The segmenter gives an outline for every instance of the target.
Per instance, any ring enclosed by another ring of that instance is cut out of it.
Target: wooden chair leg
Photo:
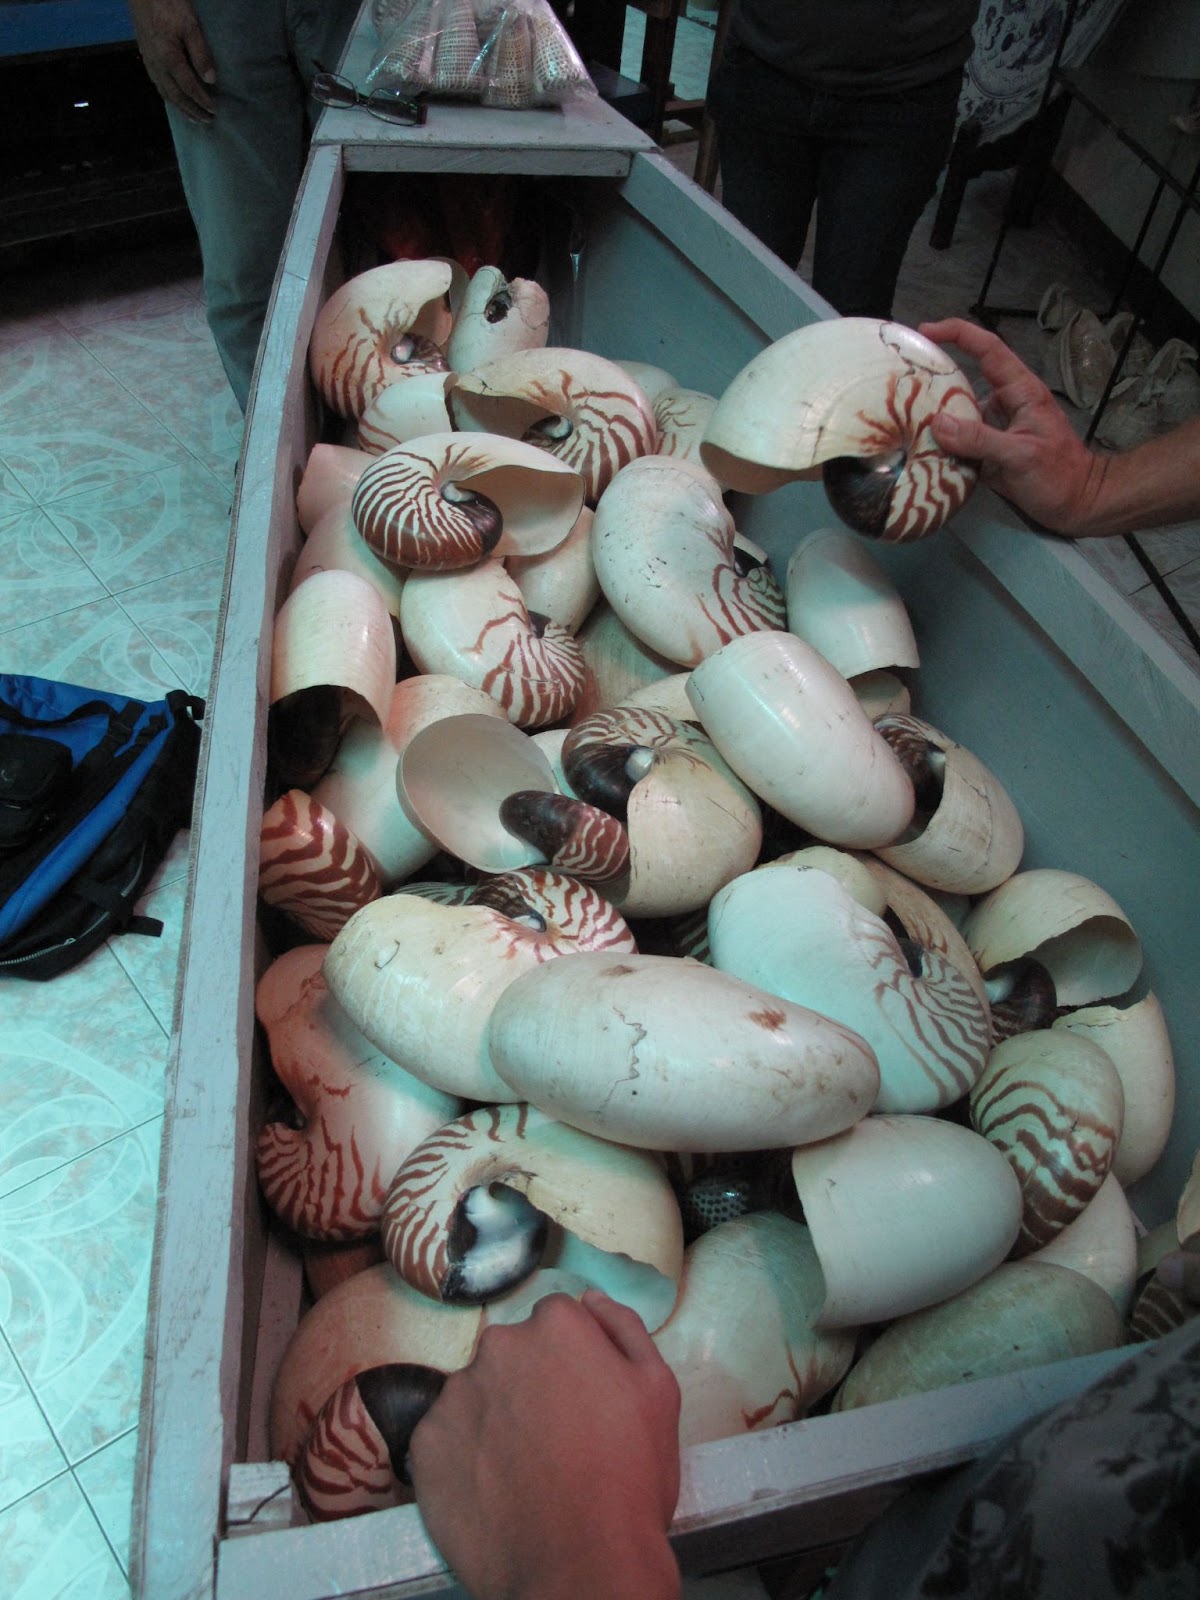
[[[956,136],[949,159],[930,237],[931,246],[942,251],[952,244],[954,230],[968,182],[975,172],[974,161],[982,135],[982,127],[977,119],[971,118],[960,129]]]
[[[716,70],[725,50],[735,0],[721,0],[719,7],[705,98],[706,104],[700,127],[699,142],[693,180],[710,195],[714,191],[719,168],[719,152],[715,125],[707,107]]]

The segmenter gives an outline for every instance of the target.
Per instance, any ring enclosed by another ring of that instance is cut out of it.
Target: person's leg
[[[953,139],[960,73],[918,91],[866,100],[831,102],[825,129],[829,141],[824,150],[817,200],[817,233],[814,255],[813,286],[843,314],[890,318],[897,279],[912,230],[933,192]]]
[[[811,93],[737,44],[731,43],[714,78],[708,105],[717,130],[723,206],[791,268],[802,255],[817,188],[820,148],[807,134],[814,113]]]

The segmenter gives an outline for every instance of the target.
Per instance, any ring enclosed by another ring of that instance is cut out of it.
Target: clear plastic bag
[[[489,107],[516,109],[561,104],[580,96],[595,96],[597,91],[570,39],[547,0],[374,0],[371,16],[383,46],[367,78],[367,89],[401,89],[407,94],[477,99]]]

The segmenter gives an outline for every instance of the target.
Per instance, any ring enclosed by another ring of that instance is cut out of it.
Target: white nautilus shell
[[[707,738],[692,726],[646,709],[618,707],[575,724],[562,745],[561,760],[570,796],[513,793],[504,801],[500,816],[509,830],[537,845],[556,868],[602,883],[615,904],[627,915],[664,916],[699,909],[722,884],[753,866],[762,841],[761,810],[755,798],[729,769]]]
[[[372,458],[364,451],[336,444],[316,443],[310,452],[297,491],[297,515],[302,530],[309,534],[320,519],[334,507],[349,507],[355,485]]]
[[[683,1230],[677,1201],[660,1163],[652,1154],[599,1140],[523,1105],[483,1106],[438,1129],[411,1151],[395,1173],[382,1221],[383,1245],[392,1264],[411,1285],[438,1299],[471,1303],[490,1301],[523,1281],[539,1266],[573,1274],[634,1308],[651,1331],[661,1325],[674,1307],[683,1253]]]
[[[901,1318],[882,1334],[855,1365],[835,1398],[834,1411],[842,1411],[983,1378],[1027,1370],[1041,1365],[1116,1347],[1125,1338],[1121,1319],[1110,1299],[1088,1279],[1055,1265],[1026,1260],[1002,1265],[976,1284],[943,1303]]]
[[[1131,1308],[1137,1273],[1137,1226],[1123,1190],[1110,1171],[1097,1191],[1080,1213],[1047,1244],[1023,1259],[1067,1267],[1096,1283],[1108,1295],[1123,1318]]]
[[[809,643],[848,679],[884,669],[919,667],[919,653],[908,612],[897,589],[861,539],[846,529],[820,528],[802,537],[789,561],[786,574],[787,628]]]
[[[700,445],[717,403],[715,396],[675,385],[659,390],[652,402],[654,419],[658,427],[657,454],[690,460],[702,466]]]
[[[670,1320],[655,1334],[655,1343],[680,1383],[680,1444],[685,1447],[789,1422],[799,1418],[841,1380],[854,1357],[854,1332],[815,1329],[815,1321],[824,1296],[823,1280],[807,1228],[776,1213],[762,1212],[720,1223],[691,1244],[686,1252],[678,1302]]]
[[[304,689],[331,686],[339,688],[357,714],[372,714],[382,725],[396,677],[396,649],[391,619],[384,599],[373,585],[353,572],[334,569],[315,572],[288,595],[276,616],[273,637],[269,701],[272,705]]]
[[[792,1154],[793,1177],[825,1279],[826,1295],[817,1326],[850,1327],[887,1320],[949,1298],[990,1272],[1006,1258],[1020,1227],[1021,1199],[1018,1181],[1003,1155],[979,1135],[952,1122],[921,1115],[871,1115],[831,1140],[801,1146]]]
[[[1012,1036],[996,1046],[970,1094],[971,1125],[1005,1154],[1021,1183],[1023,1202],[1022,1226],[1012,1254],[1020,1256],[1041,1248],[1073,1221],[1091,1201],[1110,1170],[1122,1127],[1123,1091],[1114,1065],[1101,1048],[1084,1038],[1053,1029],[1041,1029]]]
[[[638,360],[619,359],[614,363],[638,385],[652,407],[664,391],[680,388],[679,383],[675,376],[661,367]]]
[[[686,692],[704,729],[733,770],[762,800],[824,842],[866,848],[892,842],[911,821],[915,801],[912,786],[896,755],[869,722],[847,681],[813,648],[790,633],[770,631],[742,635],[705,659],[691,674]]]
[[[600,588],[591,555],[591,529],[595,513],[585,505],[566,539],[554,549],[542,554],[516,554],[505,557],[508,570],[517,583],[530,611],[547,617],[573,634],[577,633],[600,597]]]
[[[454,425],[463,430],[493,432],[527,440],[547,450],[583,476],[587,502],[594,503],[620,468],[655,449],[657,429],[648,400],[636,384],[613,362],[587,352],[553,347],[502,356],[460,375],[448,398]]]
[[[611,606],[625,624],[655,652],[689,668],[737,636],[759,630],[780,628],[784,620],[783,596],[765,561],[735,547],[734,521],[722,502],[719,486],[706,470],[690,461],[654,454],[630,463],[617,474],[598,502],[592,530],[592,554],[598,581]]]
[[[1037,868],[1015,874],[975,905],[962,931],[986,979],[997,969],[1033,956],[1050,975],[1058,1005],[1084,1006],[1125,994],[1141,972],[1142,951],[1139,939],[1118,904],[1106,891],[1082,875],[1055,868]]]
[[[709,940],[714,966],[794,1003],[811,1007],[855,1030],[875,1050],[880,1072],[879,1111],[932,1112],[962,1097],[978,1079],[988,1057],[990,1034],[988,1012],[963,974],[939,952],[913,946],[906,953],[885,923],[862,906],[829,874],[818,869],[771,865],[745,874],[714,895],[709,910]]]
[[[459,1113],[459,1099],[426,1086],[371,1046],[329,993],[321,971],[327,946],[307,945],[295,948],[272,962],[255,989],[255,1014],[266,1031],[272,1067],[294,1103],[302,1125],[276,1115],[265,1123],[256,1140],[255,1157],[260,1187],[269,1205],[290,1229],[306,1237],[330,1240],[360,1239],[377,1231],[393,1175],[408,1154],[432,1132]]]
[[[1007,880],[1018,868],[1025,843],[1020,815],[1000,780],[970,751],[928,723],[910,715],[889,714],[874,725],[900,757],[914,785],[916,812],[908,830],[896,843],[876,848],[883,861],[919,882],[939,890],[974,895],[986,893]]]
[[[600,598],[576,635],[584,658],[585,672],[584,686],[575,713],[576,719],[628,702],[635,692],[676,673],[676,665],[652,650],[624,624],[606,600]]]
[[[927,950],[938,952],[959,970],[970,984],[985,1012],[990,1014],[990,1003],[984,980],[957,923],[950,914],[945,903],[879,859],[877,855],[863,852],[856,857],[885,896],[885,910],[880,913],[901,935]]]
[[[450,674],[493,695],[511,721],[521,727],[540,727],[568,717],[582,692],[585,676],[582,650],[568,630],[528,609],[518,585],[499,559],[491,558],[461,572],[413,572],[407,580],[402,597],[400,622],[406,648],[422,672]]]
[[[931,418],[943,412],[974,421],[980,412],[965,376],[940,347],[903,325],[866,318],[837,318],[793,330],[760,353],[735,377],[720,398],[701,449],[702,458],[720,482],[734,489],[759,494],[820,469],[832,507],[854,530],[892,542],[909,542],[934,532],[965,502],[977,478],[975,465],[945,453],[930,433]]]
[[[451,426],[447,395],[454,378],[449,370],[418,373],[381,389],[369,403],[357,421],[357,442],[361,451],[376,456],[417,437],[449,431]]]
[[[348,501],[332,507],[321,515],[313,526],[299,553],[289,587],[290,593],[315,573],[331,570],[348,571],[362,578],[378,591],[390,615],[398,618],[400,596],[405,574],[381,560],[362,538],[356,527]]]
[[[437,260],[395,261],[356,275],[332,294],[317,315],[309,345],[309,365],[312,378],[325,403],[341,416],[358,418],[380,389],[415,372],[446,368],[442,347],[450,333],[452,317],[446,298],[454,274],[450,262]]]
[[[1051,1026],[1088,1039],[1101,1046],[1112,1062],[1122,1082],[1124,1097],[1124,1121],[1111,1172],[1124,1187],[1136,1182],[1151,1169],[1167,1145],[1171,1130],[1176,1096],[1176,1074],[1172,1049],[1161,1004],[1152,992],[1130,1006],[1121,1007],[1109,1004],[1080,1007],[1056,1019]]]
[[[619,703],[625,707],[636,708],[659,713],[679,722],[695,722],[694,712],[686,693],[686,686],[690,673],[683,671],[657,680],[632,691]]]
[[[457,312],[447,346],[448,365],[456,372],[470,371],[481,363],[517,351],[544,347],[547,342],[550,310],[547,292],[535,281],[521,278],[507,279],[498,267],[485,264],[472,277]]]
[[[699,963],[670,957],[584,953],[527,973],[505,989],[492,1014],[487,1036],[491,1061],[517,1098],[528,1100],[550,1115],[603,1138],[650,1149],[724,1151],[785,1147],[801,1140],[823,1140],[867,1114],[878,1091],[878,1069],[868,1045],[843,1026]]]
[[[373,860],[352,832],[328,808],[296,788],[285,792],[264,814],[260,834],[258,893],[265,902],[282,910],[316,939],[331,940],[357,911],[379,897],[383,890]]]
[[[471,566],[488,555],[537,554],[552,550],[567,538],[583,506],[583,482],[577,473],[535,447],[501,436],[445,432],[412,439],[374,459],[358,480],[352,502],[353,521],[367,544],[381,559],[402,567],[439,571]]]
[[[593,889],[552,873],[494,880],[476,891],[482,902],[448,907],[415,895],[397,894],[376,901],[346,925],[329,949],[324,970],[331,992],[367,1038],[405,1069],[443,1091],[486,1103],[522,1099],[492,1068],[485,1039],[487,1021],[500,994],[524,970],[587,949],[630,951],[634,943],[621,917]],[[503,894],[504,911],[493,908]]]

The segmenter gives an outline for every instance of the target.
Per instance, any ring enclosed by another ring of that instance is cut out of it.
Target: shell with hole
[[[487,265],[480,267],[472,277],[457,312],[447,346],[447,359],[452,370],[459,373],[471,370],[486,361],[521,350],[541,348],[547,344],[550,311],[547,293],[536,281],[522,278],[507,279],[498,267]]]
[[[543,554],[565,541],[583,508],[583,483],[578,474],[535,447],[501,436],[443,432],[413,439],[374,459],[359,479],[352,499],[352,515],[365,543],[383,560],[402,567],[438,572],[471,566],[489,555]]]
[[[662,656],[689,668],[739,635],[783,626],[784,610],[781,592],[764,561],[735,547],[735,528],[714,479],[699,465],[666,456],[651,454],[631,463],[616,475],[597,505],[592,532],[592,554],[598,581],[610,604],[632,632]]]
[[[451,329],[452,317],[446,297],[454,275],[450,262],[438,260],[394,261],[354,276],[333,293],[318,313],[310,340],[309,365],[312,378],[325,403],[340,416],[357,418],[380,390],[415,373],[446,369],[443,348]]]
[[[390,694],[396,680],[396,650],[390,615],[381,594],[365,579],[349,571],[333,569],[315,572],[287,596],[276,617],[273,635],[269,702],[271,706],[303,690],[331,686],[339,689],[346,704],[357,715],[373,715],[380,724],[385,721]]]
[[[508,986],[493,1010],[487,1037],[491,1060],[514,1094],[573,1126],[618,1142],[659,1150],[758,1150],[825,1138],[867,1115],[878,1091],[878,1070],[872,1050],[847,1028],[704,965],[671,957],[585,953],[526,974]]]
[[[321,971],[326,945],[298,946],[275,960],[257,983],[255,1013],[266,1032],[272,1067],[293,1101],[302,1126],[289,1117],[270,1116],[261,1128],[254,1148],[259,1185],[272,1210],[297,1234],[327,1241],[365,1238],[378,1230],[392,1177],[407,1155],[436,1129],[458,1114],[461,1102],[420,1082],[370,1045],[331,996]]]
[[[660,1162],[648,1153],[601,1140],[556,1121],[526,1104],[479,1107],[433,1132],[397,1167],[381,1225],[387,1257],[410,1285],[438,1299],[467,1303],[487,1302],[524,1281],[539,1266],[570,1273],[636,1310],[651,1332],[667,1319],[675,1303],[683,1253],[683,1233],[678,1204]]]
[[[880,1070],[879,1111],[932,1112],[958,1099],[970,1089],[984,1069],[991,1041],[988,1011],[958,968],[934,949],[903,948],[886,924],[862,905],[828,873],[817,868],[768,865],[742,875],[715,894],[709,908],[709,940],[714,966],[795,1004],[811,1007],[855,1030],[874,1049]]]
[[[618,470],[635,458],[653,452],[658,432],[649,403],[637,384],[613,362],[584,351],[552,347],[513,353],[487,362],[460,376],[448,396],[453,425],[462,430],[494,432],[528,441],[553,454],[583,476],[587,503],[594,504]]]
[[[915,802],[912,784],[893,751],[871,725],[846,680],[810,646],[790,633],[771,631],[742,635],[705,659],[691,674],[686,691],[703,727],[729,765],[760,798],[823,842],[862,848],[887,844],[901,834],[912,817]]]
[[[974,421],[981,415],[967,380],[943,349],[912,330],[897,323],[850,317],[816,323],[790,332],[760,353],[735,377],[720,398],[701,447],[702,459],[720,482],[736,490],[758,494],[820,471],[833,510],[855,531],[890,542],[908,542],[932,534],[965,502],[977,478],[977,466],[941,450],[928,425],[941,412]]]
[[[505,886],[494,881],[474,891],[472,904],[445,906],[415,895],[396,894],[374,902],[348,923],[332,944],[323,967],[329,988],[356,1026],[382,1051],[421,1080],[450,1094],[488,1103],[522,1099],[492,1068],[486,1041],[487,1021],[499,996],[522,972],[564,956],[580,960],[579,950],[632,951],[634,939],[612,906],[587,886],[542,870],[512,874],[516,886],[499,911],[492,902]]]

